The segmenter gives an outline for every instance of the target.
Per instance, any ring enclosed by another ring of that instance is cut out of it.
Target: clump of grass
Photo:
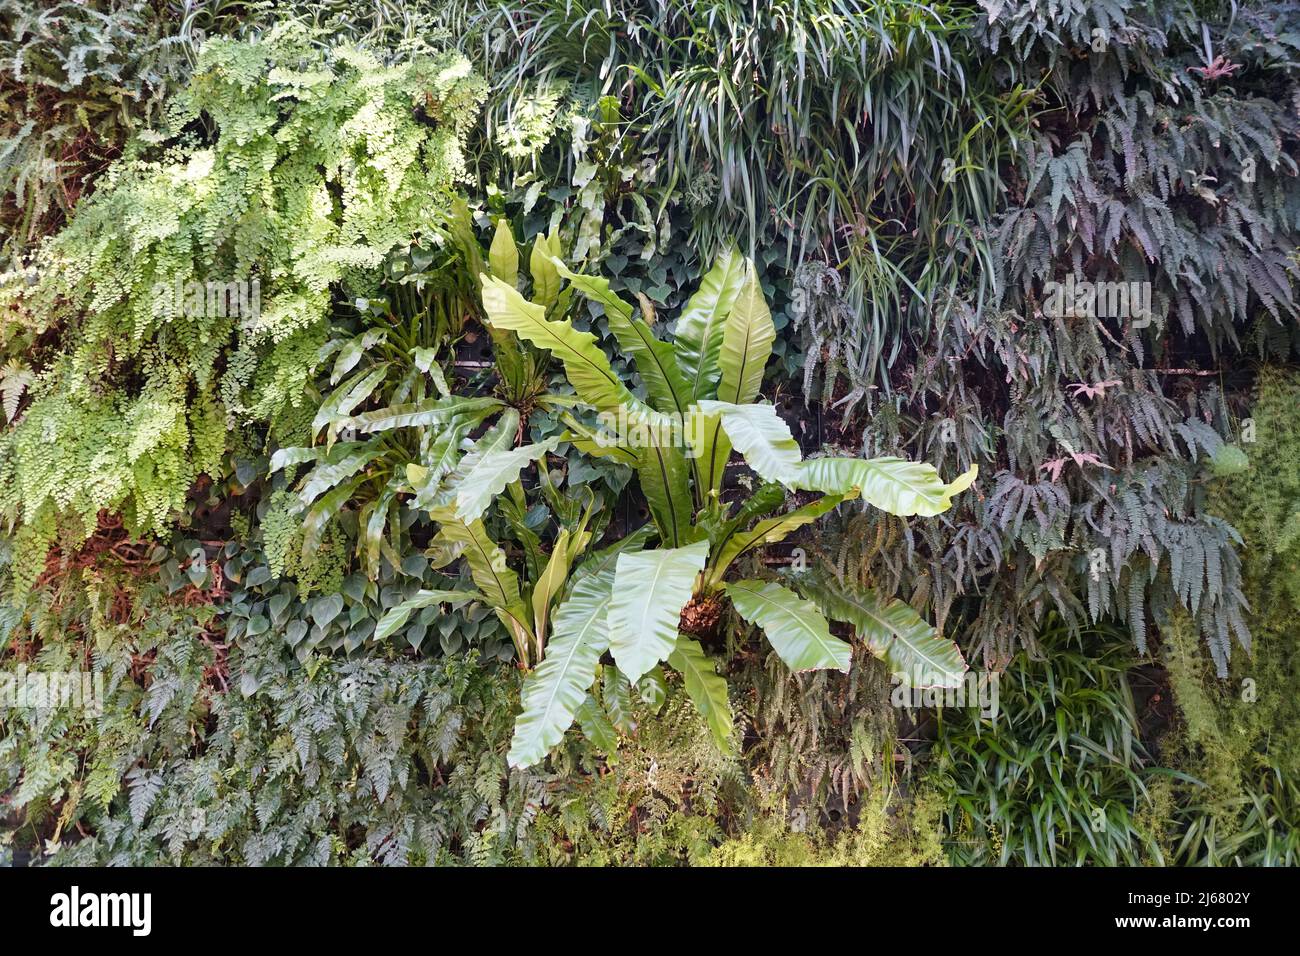
[[[1134,661],[1126,633],[1112,627],[1098,627],[1074,637],[1058,622],[1050,622],[1037,639],[1044,656],[1037,660],[1022,650],[1000,678],[998,714],[988,719],[975,710],[942,710],[929,781],[938,791],[946,807],[943,820],[949,858],[957,865],[1138,865],[1160,855],[1156,840],[1140,824],[1141,811],[1152,802],[1146,779],[1154,770],[1140,741],[1138,723],[1127,674]]]

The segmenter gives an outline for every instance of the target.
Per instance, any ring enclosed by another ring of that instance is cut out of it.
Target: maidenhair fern
[[[161,527],[200,470],[217,473],[225,443],[219,432],[233,424],[292,416],[301,405],[328,328],[332,298],[341,290],[372,288],[389,250],[416,240],[439,241],[456,184],[467,174],[461,145],[483,91],[464,57],[423,54],[389,65],[352,46],[318,47],[309,31],[290,23],[253,42],[216,39],[204,46],[192,81],[173,105],[167,133],[153,136],[158,145],[114,167],[68,227],[41,247],[23,281],[5,283],[0,298],[10,322],[3,340],[54,337],[62,345],[35,370],[31,404],[4,445],[2,502],[8,518],[32,522],[47,512],[78,521],[84,535],[100,508],[124,509],[135,531]]]

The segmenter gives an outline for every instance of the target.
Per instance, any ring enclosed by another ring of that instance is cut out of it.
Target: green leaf
[[[374,635],[376,642],[385,640],[406,624],[413,612],[435,604],[463,602],[482,599],[482,595],[473,592],[456,590],[420,590],[411,598],[397,605],[385,613],[378,623]]]
[[[606,754],[606,762],[611,766],[617,765],[617,751],[618,737],[617,732],[593,694],[587,694],[576,715],[585,737]]]
[[[618,668],[612,665],[607,664],[602,667],[603,675],[601,698],[606,713],[617,730],[624,734],[632,734],[637,726],[632,712],[631,697],[631,684]]]
[[[320,498],[307,513],[303,521],[303,539],[302,554],[304,561],[309,562],[323,541],[326,527],[333,518],[347,503],[365,480],[365,476],[360,476],[334,489]]]
[[[572,532],[568,542],[566,560],[571,567],[587,549],[595,537],[595,533],[588,530],[593,516],[597,513],[598,507],[604,507],[599,503],[595,494],[588,488],[589,499],[576,528]],[[550,490],[554,490],[548,481],[545,487]]]
[[[518,479],[522,470],[555,449],[561,441],[557,435],[542,442],[504,450],[489,451],[479,456],[454,487],[456,514],[462,521],[471,521],[481,516],[496,498],[503,493],[507,485]]]
[[[775,582],[744,580],[725,585],[725,590],[739,613],[745,620],[762,628],[768,640],[781,658],[794,671],[832,669],[848,672],[852,655],[851,646],[830,634],[827,622],[814,604]]]
[[[732,711],[730,707],[726,680],[715,672],[713,661],[706,655],[698,642],[683,634],[677,638],[675,646],[668,658],[668,664],[682,676],[687,694],[705,720],[720,751],[727,756],[734,755]]]
[[[349,373],[372,346],[386,339],[387,333],[385,329],[369,329],[344,343],[340,350],[331,373],[330,386],[336,385],[343,376]]]
[[[906,603],[898,599],[883,600],[873,591],[866,589],[849,589],[838,583],[815,575],[800,575],[796,584],[817,603],[828,616],[853,626],[875,656],[886,662],[894,674],[899,674],[908,686],[954,688],[960,685],[967,666],[956,643],[943,638]]]
[[[557,258],[552,265],[577,289],[603,306],[610,328],[623,352],[631,358],[645,385],[652,404],[660,411],[677,415],[684,423],[692,399],[690,391],[680,368],[672,345],[657,339],[645,321],[634,319],[631,305],[611,291],[608,279],[574,273]]]
[[[272,474],[284,468],[311,461],[317,461],[327,452],[323,446],[313,446],[311,447],[291,447],[279,449],[271,456],[267,471]]]
[[[731,535],[744,528],[753,520],[778,509],[787,501],[788,491],[779,482],[764,482],[745,499],[732,517],[721,522],[712,538],[716,545],[724,541]]]
[[[457,481],[462,480],[484,455],[511,449],[516,436],[519,432],[520,416],[515,408],[506,408],[498,420],[479,437],[472,442],[472,447],[458,465],[455,473]]]
[[[429,376],[438,392],[444,398],[451,398],[451,392],[442,369],[437,363],[437,348],[416,347],[410,350],[416,369]]]
[[[563,363],[568,380],[582,401],[601,411],[616,412],[624,406],[629,421],[667,427],[664,417],[636,398],[612,370],[608,357],[598,346],[593,333],[576,331],[569,320],[547,321],[544,307],[527,301],[515,289],[495,278],[483,276],[482,299],[488,322],[496,328],[513,331],[523,340],[549,351]]]
[[[619,437],[611,435],[604,428],[596,432],[569,416],[565,416],[565,423],[568,427],[568,439],[572,445],[585,455],[608,458],[619,464],[635,468],[640,460],[635,449],[621,445]]]
[[[537,577],[531,598],[535,625],[535,631],[538,643],[544,646],[546,641],[546,633],[550,603],[562,588],[570,570],[570,560],[569,547],[571,532],[567,529],[561,529],[557,536],[547,563]]]
[[[932,517],[949,510],[954,496],[969,487],[977,475],[979,466],[974,466],[949,484],[944,484],[935,468],[931,464],[889,457],[875,459],[819,458],[806,460],[799,465],[792,487],[804,490],[815,490],[830,494],[846,494],[856,489],[868,503],[893,515]]]
[[[696,401],[714,396],[720,374],[718,362],[724,334],[724,326],[745,281],[745,261],[733,246],[722,253],[702,279],[699,287],[685,305],[674,329],[674,350],[692,399]]]
[[[700,541],[687,547],[620,554],[617,560],[613,594],[610,603],[610,648],[617,665],[633,683],[672,653],[681,611],[691,596],[696,577],[706,564],[709,546],[707,541]]]
[[[732,453],[732,446],[722,428],[720,415],[706,414],[697,405],[692,407],[688,417],[687,439],[696,481],[704,500],[717,500],[720,496],[725,474],[725,469]]]
[[[416,496],[413,503],[415,507],[427,510],[435,506],[449,503],[450,497],[444,490],[444,480],[454,473],[461,473],[475,461],[475,451],[461,457],[462,444],[469,434],[493,409],[485,409],[462,415],[453,416],[437,434],[427,434],[419,465],[408,466],[408,478]],[[504,442],[507,446],[512,439],[518,422],[518,413],[513,409],[507,408],[493,428],[486,435],[505,433]]]
[[[716,548],[707,586],[711,588],[720,585],[730,564],[739,556],[754,547],[778,543],[795,530],[817,520],[845,500],[846,496],[830,495],[783,515],[779,515],[756,523],[752,528],[739,530],[725,538],[720,548]]]
[[[717,393],[720,400],[737,405],[751,404],[758,394],[775,335],[775,329],[752,262],[745,260],[746,278],[730,316],[725,325],[719,359],[722,379]],[[697,472],[706,492],[711,494],[720,491],[733,446],[723,428],[721,415],[707,415],[693,425],[696,438]]]
[[[450,237],[463,258],[470,276],[477,284],[483,271],[483,261],[479,240],[475,233],[472,216],[464,197],[458,195],[452,200],[451,211],[447,224]]]
[[[493,239],[489,249],[489,266],[494,277],[513,287],[517,285],[519,260],[518,251],[509,222],[504,216],[498,219]]]
[[[484,397],[452,397],[426,400],[422,402],[395,405],[360,414],[351,418],[349,422],[362,432],[373,433],[407,427],[442,425],[448,424],[453,418],[472,416],[480,413],[484,416],[504,405],[499,399]]]
[[[614,572],[619,554],[640,551],[650,539],[655,536],[656,531],[653,525],[646,524],[610,545],[593,553],[574,571],[569,583],[572,589],[585,577],[607,571]]]
[[[525,576],[531,580],[536,580],[543,567],[543,555],[541,538],[529,521],[529,505],[524,494],[522,483],[516,482],[506,487],[506,494],[498,500],[499,513],[508,525],[511,534],[519,544],[523,553]]]
[[[554,259],[560,255],[560,238],[558,232],[552,232],[549,236],[539,235],[535,238],[530,256],[530,272],[533,284],[532,289],[532,299],[548,311],[555,304],[559,297],[560,287],[560,278]]]
[[[469,474],[487,454],[511,450],[518,430],[520,416],[515,409],[507,407],[495,423],[471,444],[467,452],[464,448],[464,439],[468,430],[462,427],[467,420],[459,417],[454,419],[432,445],[430,451],[438,453],[437,462],[440,468],[451,468],[445,482],[431,482],[417,492],[416,505],[427,510],[455,504],[457,490]],[[443,448],[444,440],[455,440],[455,447]],[[477,423],[471,421],[470,427]]]
[[[441,525],[437,538],[450,545],[459,546],[470,568],[471,576],[489,604],[499,610],[518,606],[521,600],[517,575],[509,569],[504,552],[488,535],[481,521],[464,522],[457,518],[453,508],[448,506],[430,511],[430,516]]]
[[[730,441],[759,476],[768,481],[778,481],[790,488],[800,478],[801,452],[786,423],[778,414],[775,407],[769,404],[752,404],[740,405],[718,401],[707,400],[698,402],[698,414],[719,417],[722,429]],[[702,428],[694,425],[690,430],[693,436],[699,434]],[[709,449],[697,447],[697,454],[704,455],[709,453]]]
[[[718,391],[718,400],[740,405],[752,403],[759,393],[775,337],[775,327],[752,261],[745,260],[745,279],[725,327],[719,358],[721,381]]]
[[[686,457],[680,449],[650,444],[636,449],[638,458],[635,466],[641,488],[664,543],[671,546],[679,546],[690,539],[692,504],[689,481],[690,472]]]
[[[311,604],[310,613],[313,620],[319,628],[324,629],[341,613],[344,607],[344,600],[342,595],[338,593],[318,596]]]
[[[667,686],[661,666],[654,667],[636,683],[636,690],[639,697],[649,708],[651,712],[657,714],[661,709],[667,698]]]
[[[0,368],[0,402],[7,420],[13,421],[23,394],[35,381],[35,375],[29,365],[21,359],[14,357],[8,360],[4,366]]]
[[[352,411],[372,394],[386,376],[390,363],[384,362],[357,373],[333,391],[319,407],[312,423],[312,436],[316,435],[322,428],[328,426],[327,433],[330,443],[343,424],[349,422]]]
[[[559,743],[583,703],[594,680],[597,662],[608,645],[607,611],[615,573],[608,571],[589,575],[577,583],[569,597],[555,613],[553,632],[543,661],[525,680],[522,693],[522,704],[508,756],[509,766],[523,768],[540,762],[551,748]]]
[[[380,555],[387,549],[396,551],[385,541],[383,533],[392,516],[392,511],[397,495],[398,479],[390,481],[378,498],[365,506],[358,513],[358,523],[360,534],[358,549],[362,556],[366,575],[373,580],[379,575]]]
[[[383,449],[374,441],[362,443],[342,443],[334,446],[324,460],[318,463],[303,479],[298,490],[298,496],[303,507],[308,506],[322,494],[342,481],[350,478],[384,453]]]

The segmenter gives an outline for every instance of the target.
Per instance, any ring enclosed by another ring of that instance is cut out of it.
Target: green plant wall
[[[0,860],[45,863],[728,865],[1290,864],[1300,851],[1295,646],[1300,597],[1300,320],[1294,286],[1300,235],[1300,14],[1293,3],[1092,3],[619,0],[13,3],[0,0],[0,681],[45,671],[99,675],[104,707],[0,710]],[[516,750],[515,715],[535,711],[549,642],[573,627],[562,611],[591,557],[618,543],[646,562],[750,528],[753,547],[681,589],[682,615],[660,614],[666,660],[629,682],[624,654],[598,653],[544,745]],[[615,405],[658,412],[670,366],[729,324],[771,343],[727,412],[730,463],[702,482],[688,460],[603,454],[586,430]],[[893,705],[897,656],[910,640],[943,651],[940,670],[1000,674],[1001,714]],[[883,500],[846,461],[886,458],[923,510],[814,499],[814,491]],[[1062,308],[1061,289],[1122,282],[1120,310]],[[817,605],[818,670],[780,641]],[[207,309],[208,283],[241,283],[248,312]]]

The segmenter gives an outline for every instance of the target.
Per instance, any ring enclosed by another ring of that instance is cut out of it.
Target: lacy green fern
[[[36,370],[31,405],[14,429],[4,498],[9,519],[29,521],[50,507],[85,526],[99,508],[125,508],[137,532],[160,528],[199,470],[220,471],[210,430],[215,423],[270,422],[301,406],[328,327],[332,299],[340,290],[372,288],[387,253],[414,240],[440,241],[456,184],[467,176],[462,144],[484,90],[466,60],[454,54],[423,54],[391,65],[347,44],[320,49],[307,30],[291,22],[254,41],[214,39],[203,48],[192,80],[172,105],[165,142],[112,168],[67,228],[40,247],[33,266],[34,284],[8,283],[0,296],[11,322],[6,335],[57,336],[63,348]],[[60,436],[57,458],[32,453],[54,429]]]

